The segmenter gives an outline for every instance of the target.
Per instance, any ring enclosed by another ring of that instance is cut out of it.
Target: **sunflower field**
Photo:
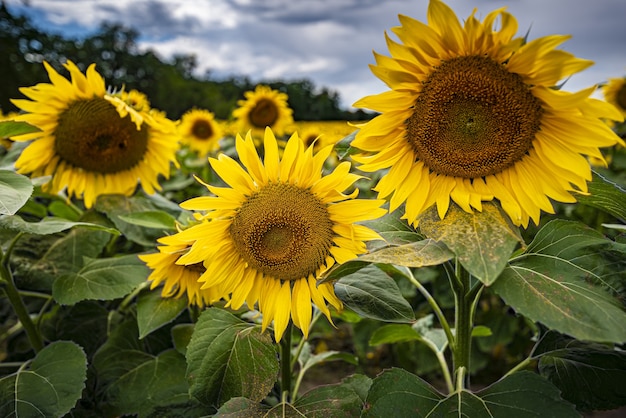
[[[503,9],[461,19],[441,0],[430,0],[426,23],[404,15],[386,37],[388,52],[374,55],[372,71],[389,89],[356,102],[363,120],[301,120],[291,106],[288,92],[258,83],[220,111],[196,104],[173,118],[140,89],[109,84],[95,63],[64,60],[60,69],[43,60],[47,81],[22,86],[10,101],[19,111],[0,115],[0,417],[228,417],[232,418],[315,417],[581,417],[626,407],[626,75],[577,92],[562,91],[561,82],[594,64],[560,49],[569,36],[550,35],[533,39],[519,35],[516,18]]]

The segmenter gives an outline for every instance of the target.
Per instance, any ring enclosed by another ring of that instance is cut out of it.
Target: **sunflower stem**
[[[10,250],[5,255],[0,247],[0,275],[4,291],[27,335],[33,349],[37,353],[43,349],[43,340],[41,335],[34,323],[14,282],[12,274],[8,265]]]
[[[446,335],[449,344],[452,348],[455,342],[455,338],[450,327],[448,322],[443,312],[440,307],[432,296],[428,291],[414,276],[410,269],[406,268],[408,275],[409,280],[417,289],[427,301],[433,311],[437,317]]]
[[[455,276],[460,284],[459,288],[455,290],[455,343],[452,347],[454,365],[457,389],[467,387],[469,383],[470,358],[472,337],[473,317],[475,302],[480,292],[470,288],[470,274],[460,264],[457,259],[455,270]]]
[[[292,330],[293,326],[290,320],[280,342],[281,384],[281,390],[282,398],[288,401],[291,390],[292,369],[291,356],[291,350]]]

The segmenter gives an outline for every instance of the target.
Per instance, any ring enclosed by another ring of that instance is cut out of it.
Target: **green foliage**
[[[243,397],[259,402],[267,395],[275,382],[278,371],[278,365],[275,348],[270,337],[231,314],[218,308],[209,308],[202,313],[197,323],[186,353],[187,361],[187,378],[190,383],[190,393],[204,404],[220,406],[232,398]]]
[[[610,282],[603,277],[603,272],[596,273],[587,267],[585,257],[590,254],[595,254],[603,247],[609,246],[613,243],[594,230],[576,222],[557,220],[549,223],[537,233],[536,237],[523,253],[513,258],[498,280],[493,286],[493,290],[518,312],[535,321],[540,322],[554,329],[584,340],[620,342],[626,342],[626,330],[622,325],[626,320],[626,313],[611,293],[612,288]]]
[[[24,176],[8,170],[0,170],[0,216],[5,215],[14,215],[28,200],[32,194],[33,190],[33,186],[30,180]]]
[[[351,274],[344,276],[335,283],[335,292],[338,298],[352,310],[365,317],[390,322],[412,322],[415,318],[412,308],[402,296],[395,281],[383,271],[374,265],[368,265]]]
[[[0,414],[6,417],[13,416],[36,417],[63,416],[72,409],[80,397],[85,384],[87,366],[84,351],[76,344],[69,341],[57,341],[44,348],[33,360],[27,369],[21,369],[16,373],[0,379]]]
[[[457,256],[459,261],[467,271],[487,286],[493,284],[506,266],[511,253],[516,246],[522,241],[517,228],[512,225],[499,207],[490,202],[484,202],[482,212],[467,213],[455,204],[451,204],[445,219],[441,220],[434,205],[419,217],[420,231],[428,237],[445,244]]]
[[[537,343],[533,350],[533,356],[539,359],[539,372],[561,390],[562,397],[575,405],[580,411],[607,410],[622,406],[626,397],[626,386],[615,383],[626,381],[626,354],[621,350],[611,346],[574,340],[573,338],[548,330]]]
[[[521,372],[504,378],[485,389],[474,393],[464,390],[445,396],[440,393],[425,381],[403,369],[391,369],[374,379],[366,401],[368,406],[362,416],[369,417],[393,416],[399,418],[437,416],[445,417],[462,416],[472,417],[493,416],[512,416],[521,418],[545,416],[547,410],[552,417],[571,417],[578,416],[573,406],[560,398],[558,389],[542,378],[530,372]]]
[[[126,295],[137,286],[145,282],[149,272],[148,268],[134,254],[112,258],[105,258],[87,261],[78,272],[62,275],[55,280],[52,290],[52,295],[59,304],[73,304],[87,299],[106,300],[120,298]]]
[[[153,331],[172,321],[181,314],[186,307],[188,302],[186,298],[162,298],[158,292],[149,292],[139,295],[137,302],[137,320],[139,331],[139,338],[143,338]]]

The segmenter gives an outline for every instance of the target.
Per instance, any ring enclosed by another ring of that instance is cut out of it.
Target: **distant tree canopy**
[[[193,107],[211,110],[220,119],[229,119],[232,111],[237,107],[237,100],[244,98],[244,92],[253,89],[257,83],[252,83],[247,77],[233,77],[223,80],[211,80],[208,74],[201,79],[193,74],[197,66],[195,55],[178,55],[173,57],[171,62],[164,62],[152,49],[142,53],[137,46],[138,32],[119,24],[104,23],[96,34],[82,39],[71,39],[55,34],[46,33],[34,27],[28,17],[12,15],[5,4],[0,2],[0,107],[4,113],[16,110],[9,99],[23,97],[19,92],[19,87],[30,86],[40,82],[47,82],[48,78],[42,62],[46,61],[63,74],[67,74],[60,65],[69,58],[83,69],[93,62],[108,85],[117,88],[136,89],[147,95],[153,107],[165,111],[170,118],[177,119],[187,110]],[[354,112],[340,109],[338,94],[324,88],[318,91],[312,82],[306,79],[298,81],[270,81],[261,82],[287,94],[296,120],[364,120],[374,115],[358,110]]]

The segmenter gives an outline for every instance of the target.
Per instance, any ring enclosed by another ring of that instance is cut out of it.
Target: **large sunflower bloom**
[[[254,91],[248,91],[244,93],[245,100],[239,100],[237,104],[240,106],[233,111],[233,116],[236,120],[240,134],[249,130],[253,130],[253,134],[263,134],[266,127],[271,128],[275,135],[282,136],[290,129],[293,124],[292,110],[287,103],[288,98],[287,94],[274,90],[267,86],[262,85],[258,85]]]
[[[317,283],[316,279],[336,263],[342,263],[366,252],[365,240],[381,239],[377,233],[364,226],[354,223],[377,218],[385,213],[379,200],[357,200],[358,188],[349,194],[342,193],[361,177],[350,172],[350,162],[341,163],[330,175],[322,176],[322,167],[333,147],[327,147],[314,154],[312,147],[305,148],[296,133],[288,141],[281,160],[275,136],[268,127],[264,136],[264,162],[259,158],[251,134],[236,137],[236,148],[243,167],[225,154],[209,159],[212,167],[229,187],[206,186],[214,196],[193,198],[181,204],[184,209],[204,211],[196,215],[201,222],[179,233],[179,238],[191,244],[191,249],[176,262],[185,265],[203,263],[207,270],[199,279],[205,289],[218,288],[229,301],[228,306],[238,310],[245,302],[252,309],[258,302],[258,310],[263,314],[262,325],[264,331],[273,320],[276,340],[280,340],[290,320],[307,336],[312,318],[312,302],[331,320],[327,302],[339,310],[343,303],[335,296],[332,283]]]
[[[52,176],[50,181],[43,186],[44,191],[57,193],[67,188],[68,197],[82,198],[86,207],[91,207],[99,194],[120,194],[131,195],[139,182],[148,195],[159,189],[158,175],[169,176],[171,162],[176,164],[175,153],[178,147],[175,124],[160,113],[150,109],[144,96],[136,91],[107,93],[104,80],[95,70],[95,64],[90,65],[85,74],[70,60],[64,65],[71,75],[71,81],[57,73],[48,63],[43,62],[51,82],[20,89],[23,94],[32,100],[18,99],[11,100],[15,105],[28,113],[19,115],[15,119],[27,122],[41,129],[39,132],[12,137],[17,141],[34,141],[24,149],[15,164],[18,172],[38,176]]]
[[[462,27],[453,11],[439,0],[431,0],[428,9],[428,25],[400,14],[401,26],[391,29],[402,43],[386,38],[391,57],[375,54],[376,64],[371,66],[373,73],[388,85],[392,90],[358,100],[354,105],[375,110],[382,113],[362,126],[351,145],[365,152],[355,157],[363,171],[389,170],[374,188],[382,198],[390,197],[390,211],[406,202],[404,217],[415,226],[419,213],[435,203],[441,219],[445,216],[451,200],[468,212],[481,209],[481,202],[496,198],[515,224],[527,226],[530,218],[537,224],[541,210],[554,213],[550,199],[562,202],[575,202],[572,191],[586,192],[591,173],[589,165],[583,155],[603,159],[598,148],[622,142],[601,119],[621,119],[619,113],[607,103],[590,97],[594,88],[571,93],[554,89],[558,82],[589,66],[592,62],[555,48],[570,37],[559,35],[546,36],[526,43],[523,38],[514,38],[517,28],[516,19],[502,8],[489,13],[482,23],[471,14]],[[495,31],[494,24],[499,16],[501,29]]]
[[[607,84],[602,87],[602,90],[605,100],[615,106],[619,110],[623,117],[626,117],[626,77],[621,78],[615,78],[609,79]]]
[[[166,298],[178,298],[186,294],[189,305],[195,305],[201,308],[215,302],[223,296],[218,292],[219,288],[211,289],[201,289],[201,284],[197,281],[206,270],[202,263],[187,265],[176,264],[177,260],[189,250],[189,244],[180,241],[177,234],[174,235],[163,237],[157,241],[163,245],[158,246],[159,252],[139,255],[140,259],[145,262],[147,266],[153,270],[148,278],[151,283],[151,290],[163,284],[161,295]]]
[[[220,147],[219,141],[223,136],[223,130],[219,123],[216,121],[213,113],[207,110],[201,109],[191,109],[182,115],[178,129],[182,143],[188,145],[190,149],[197,152],[199,156],[204,156],[211,152],[217,151]]]

